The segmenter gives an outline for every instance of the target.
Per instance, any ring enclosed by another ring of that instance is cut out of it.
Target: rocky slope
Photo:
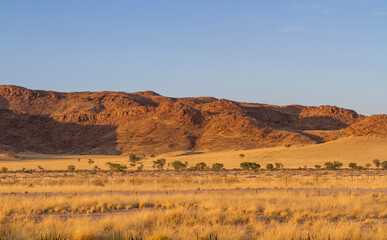
[[[240,103],[228,100],[208,97],[194,98],[168,98],[149,91],[133,93],[117,92],[79,92],[67,93],[31,90],[16,86],[0,86],[0,147],[46,153],[87,154],[120,154],[133,153],[142,154],[161,153],[180,150],[236,150],[278,145],[319,143],[347,136],[358,135],[372,135],[387,136],[387,115],[377,115],[369,117],[362,116],[351,110],[331,106],[309,107],[296,105],[286,106]]]

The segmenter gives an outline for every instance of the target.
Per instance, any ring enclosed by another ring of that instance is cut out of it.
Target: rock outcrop
[[[209,97],[191,98],[168,98],[151,91],[131,93],[119,92],[77,92],[67,93],[32,90],[16,86],[0,86],[0,145],[18,149],[44,153],[71,154],[125,154],[130,153],[145,154],[184,150],[231,150],[290,144],[306,144],[319,143],[347,136],[372,135],[387,136],[387,115],[377,115],[369,117],[359,115],[355,111],[331,106],[309,107],[296,105],[282,106],[243,103]]]

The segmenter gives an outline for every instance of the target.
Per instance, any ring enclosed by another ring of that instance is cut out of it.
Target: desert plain
[[[121,92],[93,92],[65,93],[31,90],[16,86],[0,86],[0,239],[176,239],[387,239],[387,115],[363,116],[351,110],[331,106],[309,107],[295,105],[285,106],[245,103],[207,97],[199,98],[167,98],[152,92],[125,93]]]

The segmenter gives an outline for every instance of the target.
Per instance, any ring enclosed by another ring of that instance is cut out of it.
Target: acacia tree
[[[375,166],[379,169],[379,168],[381,164],[380,160],[376,159],[374,159],[373,162]]]
[[[153,168],[157,168],[158,170],[162,170],[165,164],[166,164],[166,159],[164,158],[160,158],[162,159],[158,159],[155,161],[153,161]]]
[[[215,171],[219,171],[219,170],[223,169],[224,165],[221,163],[214,163],[211,168],[211,170]]]
[[[240,165],[241,168],[245,170],[256,170],[260,168],[261,167],[260,164],[252,162],[242,162]]]
[[[343,164],[342,163],[338,161],[333,161],[335,162],[327,162],[324,164],[326,168],[326,169],[331,170],[336,170],[340,168]]]
[[[188,165],[186,161],[186,163],[182,163],[182,162],[177,160],[177,161],[172,162],[171,165],[176,171],[179,171],[185,169],[187,166]]]

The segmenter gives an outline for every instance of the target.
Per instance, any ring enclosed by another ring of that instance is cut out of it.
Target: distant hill
[[[237,102],[209,97],[187,98],[168,98],[151,91],[134,93],[116,92],[74,92],[68,93],[34,90],[16,86],[0,85],[0,150],[27,151],[61,154],[124,154],[128,153],[145,154],[156,154],[184,150],[208,150],[212,151],[248,149],[289,144],[313,144],[326,142],[349,136],[387,136],[387,115],[375,115],[368,117],[360,115],[354,111],[333,106],[310,107],[297,105],[281,106]]]

